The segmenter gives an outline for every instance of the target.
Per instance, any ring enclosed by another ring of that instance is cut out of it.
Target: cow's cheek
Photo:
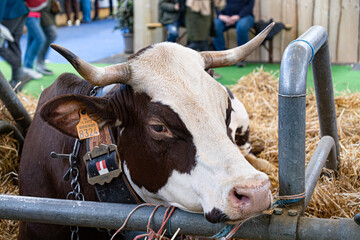
[[[160,196],[167,202],[171,205],[175,206],[186,211],[195,212],[199,213],[203,212],[202,207],[201,198],[200,198],[198,190],[193,184],[196,180],[194,181],[193,171],[189,174],[185,173],[181,173],[175,170],[174,170],[169,178],[167,183],[164,187],[159,190],[158,195]]]

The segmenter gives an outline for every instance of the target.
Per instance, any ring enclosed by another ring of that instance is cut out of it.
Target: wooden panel
[[[270,9],[271,14],[268,20],[271,18],[276,22],[281,22],[282,20],[282,0],[271,0],[273,1],[268,1],[266,2],[271,2]],[[281,46],[281,40],[283,36],[283,32],[285,31],[281,31],[280,33],[273,37],[273,61],[276,62],[280,62],[281,60],[282,55]]]
[[[274,15],[276,15],[271,13],[271,9],[272,1],[262,0],[260,3],[260,19],[266,21],[270,20],[270,18],[274,16]],[[267,50],[263,47],[261,47],[260,50],[260,61],[262,61],[267,62],[269,58],[269,55]],[[268,42],[267,45],[268,47]]]
[[[313,24],[313,0],[297,0],[298,6],[298,36],[299,36],[309,29]]]
[[[341,12],[339,32],[338,45],[337,58],[337,62],[342,63],[352,63],[358,61],[358,44],[359,38],[358,40],[359,19],[359,0],[342,0],[341,8]]]
[[[342,0],[330,0],[329,15],[330,16],[329,21],[329,25],[328,36],[330,52],[331,61],[335,63],[337,56],[337,48],[338,38],[339,26],[340,18],[341,6],[340,1]]]
[[[315,0],[314,3],[313,21],[313,25],[320,25],[322,26],[328,31],[329,10],[329,0],[320,0],[322,1],[317,0],[317,1]]]
[[[282,30],[281,47],[281,56],[289,43],[297,38],[297,8],[296,1],[292,0],[283,0],[282,3],[282,22],[285,24],[289,24],[291,25],[291,29],[286,31]]]
[[[255,22],[259,20],[260,20],[260,0],[255,0],[255,3],[253,11],[255,19]],[[249,61],[259,61],[260,55],[260,48],[257,48],[253,53],[248,56],[246,60]],[[249,36],[250,40],[253,36],[254,38],[254,35],[250,33]]]

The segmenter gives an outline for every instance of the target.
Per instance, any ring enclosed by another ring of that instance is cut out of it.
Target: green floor
[[[360,71],[352,71],[350,65],[332,65],[332,73],[334,85],[337,93],[349,90],[351,92],[360,92]],[[278,76],[279,74],[280,64],[265,64],[247,63],[246,67],[240,68],[233,66],[215,69],[215,72],[221,74],[222,78],[218,80],[225,85],[231,85],[236,83],[241,77],[250,73],[255,69],[262,66],[265,71],[272,71]],[[52,84],[52,83],[61,73],[68,72],[77,73],[70,64],[50,64],[46,65],[55,72],[55,76],[45,76],[41,79],[31,81],[22,89],[28,92],[35,96],[39,96],[42,90]],[[8,80],[11,78],[11,68],[4,62],[0,62],[0,69]],[[313,87],[313,82],[311,68],[309,66],[308,79],[308,87]],[[106,64],[95,64],[98,66],[106,66]]]

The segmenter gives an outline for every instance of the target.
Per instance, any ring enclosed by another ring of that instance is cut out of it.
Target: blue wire
[[[224,226],[219,232],[214,235],[209,238],[211,239],[215,238],[217,239],[227,236],[227,234],[236,226],[234,225],[226,225],[228,226]]]
[[[297,40],[293,40],[289,45],[290,45],[295,42],[300,41],[307,43],[311,48],[312,50],[312,56],[309,62],[309,64],[312,62],[315,52],[314,48],[310,42],[306,40],[302,39],[295,39]]]
[[[169,233],[172,237],[171,228],[171,216],[168,222],[169,222],[168,226],[169,224]]]

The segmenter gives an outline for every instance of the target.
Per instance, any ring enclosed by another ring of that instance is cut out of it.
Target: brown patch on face
[[[225,121],[227,129],[227,134],[231,141],[234,142],[234,140],[232,138],[232,129],[230,128],[229,127],[231,120],[231,112],[233,111],[231,101],[229,97],[228,100],[228,108],[226,110],[226,117]]]
[[[205,213],[205,216],[208,221],[212,223],[217,223],[229,221],[231,219],[228,216],[219,209],[217,208],[213,208],[211,212]]]
[[[230,98],[230,99],[234,99],[234,95],[233,94],[230,90],[229,88],[225,87]]]
[[[132,181],[139,187],[143,187],[149,191],[155,193],[166,184],[172,172],[175,170],[181,173],[190,173],[196,164],[195,159],[196,149],[194,145],[192,136],[179,116],[169,106],[156,102],[151,102],[149,97],[145,93],[137,94],[133,94],[133,101],[127,101],[128,123],[123,125],[124,129],[118,143],[120,155],[121,159],[125,161],[130,173]],[[154,136],[150,124],[153,119],[160,121],[171,133],[171,137],[164,137],[158,138]]]
[[[247,129],[245,132],[245,133],[242,134],[242,127],[241,127],[237,129],[235,133],[235,141],[238,146],[242,146],[246,144],[248,141],[249,143],[249,126]]]

